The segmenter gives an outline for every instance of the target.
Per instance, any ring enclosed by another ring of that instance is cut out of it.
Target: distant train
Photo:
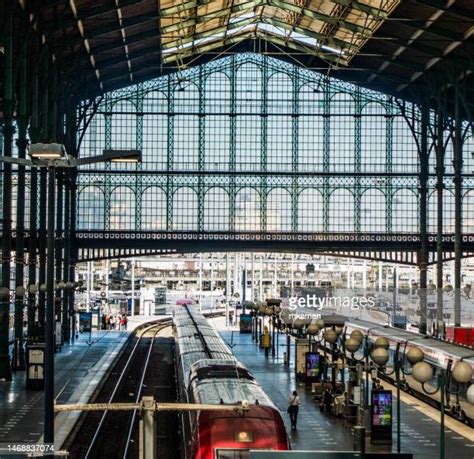
[[[375,324],[371,322],[351,318],[347,326],[348,334],[356,329],[365,334],[369,333],[369,341],[373,342],[379,336],[387,338],[390,343],[390,361],[387,365],[391,365],[396,347],[400,342],[400,352],[407,352],[412,347],[417,347],[425,353],[425,360],[435,368],[447,370],[448,376],[456,363],[461,360],[469,364],[474,368],[474,351],[469,349],[414,333],[399,329]],[[448,414],[469,425],[474,427],[474,406],[468,403],[464,394],[447,396],[448,405],[447,410]],[[428,395],[421,389],[421,384],[408,375],[405,379],[406,390],[421,399],[435,406],[440,404],[440,394]],[[430,391],[436,386],[436,371],[432,380],[426,384],[433,386]],[[383,379],[389,379],[394,383],[395,375]],[[456,384],[453,381],[453,392],[457,392]]]
[[[281,414],[245,366],[239,363],[213,327],[207,321],[200,312],[186,305],[176,310],[174,320],[174,333],[176,341],[176,358],[181,402],[207,404],[237,404],[248,403],[250,410],[241,412],[211,410],[213,411],[183,412],[181,418],[182,457],[189,459],[225,459],[234,458],[245,459],[250,456],[249,450],[288,450],[290,445]]]

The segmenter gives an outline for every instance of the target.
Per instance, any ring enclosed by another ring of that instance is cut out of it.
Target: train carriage
[[[174,332],[176,339],[176,354],[181,400],[188,403],[233,405],[248,403],[249,410],[240,412],[214,410],[183,413],[181,417],[182,431],[182,456],[188,459],[213,459],[248,458],[250,449],[287,450],[290,446],[281,414],[245,366],[238,362],[217,332],[198,311],[184,306],[174,318]]]

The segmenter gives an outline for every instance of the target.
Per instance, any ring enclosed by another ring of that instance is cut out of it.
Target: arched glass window
[[[127,230],[131,231],[136,229],[135,202],[135,195],[132,189],[126,186],[119,186],[112,190],[110,201],[110,230]]]
[[[470,190],[463,196],[462,217],[462,229],[463,233],[470,234],[474,234],[474,190]]]
[[[238,67],[236,74],[237,81],[236,88],[236,105],[238,114],[260,114],[261,110],[262,73],[260,67],[251,63],[246,63]]]
[[[206,192],[204,206],[204,230],[209,231],[229,231],[229,196],[225,189],[220,187],[213,187]]]
[[[385,195],[378,189],[367,189],[361,196],[361,204],[360,208],[361,212],[360,220],[361,224],[361,232],[386,232],[386,208]]]
[[[331,194],[329,198],[329,232],[352,232],[355,230],[354,223],[355,208],[353,195],[348,189],[336,189]]]
[[[173,199],[173,230],[182,230],[197,231],[198,227],[198,200],[196,192],[191,187],[181,187],[174,192]]]
[[[393,118],[392,133],[392,171],[402,173],[415,173],[419,171],[419,158],[417,144],[410,128],[402,115],[398,115]],[[430,154],[435,155],[435,153]]]
[[[407,189],[400,189],[393,194],[392,201],[392,232],[397,233],[415,233],[419,231],[419,208],[418,197],[414,191]]]
[[[298,231],[305,232],[319,232],[323,231],[323,196],[316,188],[307,188],[300,193],[298,199]]]
[[[443,233],[454,233],[454,194],[450,191],[445,189],[443,192]],[[437,205],[438,199],[436,190],[428,196],[428,231],[432,233],[437,233]]]
[[[100,187],[96,186],[87,186],[79,190],[77,201],[77,229],[82,230],[104,230],[105,204],[104,193]]]
[[[268,82],[268,118],[267,125],[268,133],[267,156],[267,170],[274,171],[291,170],[292,162],[292,130],[293,120],[291,116],[293,109],[293,83],[290,77],[286,73],[277,72],[271,76]]]
[[[83,135],[79,148],[78,156],[82,158],[102,155],[103,151],[105,148],[105,116],[99,113],[97,113],[91,118],[88,126]],[[86,165],[81,166],[81,170],[95,168],[97,168],[97,164]]]
[[[261,212],[261,207],[260,196],[256,189],[250,187],[246,187],[239,190],[236,196],[235,214],[235,229],[238,231],[256,231],[260,230]]]
[[[141,212],[141,229],[147,231],[167,230],[167,201],[165,192],[160,187],[154,186],[150,187],[146,188],[142,195],[142,199],[141,203],[142,207]]]
[[[361,131],[361,170],[363,173],[378,172],[386,172],[386,118],[386,110],[384,106],[378,103],[369,103],[362,108]]]
[[[355,155],[354,151],[355,139],[355,124],[354,120],[355,108],[355,102],[352,96],[346,93],[338,93],[331,98],[330,105],[330,147],[329,170],[333,172],[353,172],[355,167]]]
[[[168,138],[168,116],[165,114],[168,110],[168,100],[164,93],[157,91],[151,91],[145,95],[143,103],[143,136],[142,169],[153,170],[163,170],[167,168]]]
[[[323,171],[324,147],[323,124],[324,116],[323,118],[324,109],[323,105],[324,99],[324,95],[316,84],[306,84],[299,90],[299,107],[298,130],[298,167],[299,171]]]
[[[267,231],[278,231],[287,232],[291,231],[292,202],[290,193],[285,188],[276,188],[271,190],[267,198]]]
[[[219,170],[226,170],[229,168],[230,152],[230,119],[229,115],[231,108],[231,86],[229,78],[223,72],[213,72],[206,78],[205,91],[206,116],[204,120],[205,126],[205,137],[204,141],[205,151],[205,169],[214,171]]]
[[[134,104],[128,101],[120,101],[112,106],[111,135],[111,143],[113,149],[136,149],[137,140],[136,137],[136,127],[137,121],[136,112],[136,108]]]
[[[174,90],[174,138],[173,145],[174,149],[173,166],[174,170],[198,170],[199,148],[199,91],[197,87],[194,83],[187,81],[180,81],[176,86]]]

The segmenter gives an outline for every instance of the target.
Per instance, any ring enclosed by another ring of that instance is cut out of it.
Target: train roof
[[[231,378],[227,379],[216,379],[210,378],[196,383],[193,388],[194,398],[196,403],[211,404],[219,404],[222,402],[225,404],[237,404],[245,400],[252,404],[269,407],[276,409],[276,407],[260,386],[251,380]]]

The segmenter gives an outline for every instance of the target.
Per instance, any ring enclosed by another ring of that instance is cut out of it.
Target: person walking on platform
[[[262,338],[262,345],[264,349],[265,353],[265,357],[268,357],[269,355],[269,351],[271,344],[271,339],[268,328],[266,325],[264,328],[264,332]]]
[[[288,406],[287,411],[290,417],[291,427],[292,430],[296,430],[297,424],[297,420],[300,403],[300,399],[296,391],[293,391],[292,395],[289,396],[288,401]]]

